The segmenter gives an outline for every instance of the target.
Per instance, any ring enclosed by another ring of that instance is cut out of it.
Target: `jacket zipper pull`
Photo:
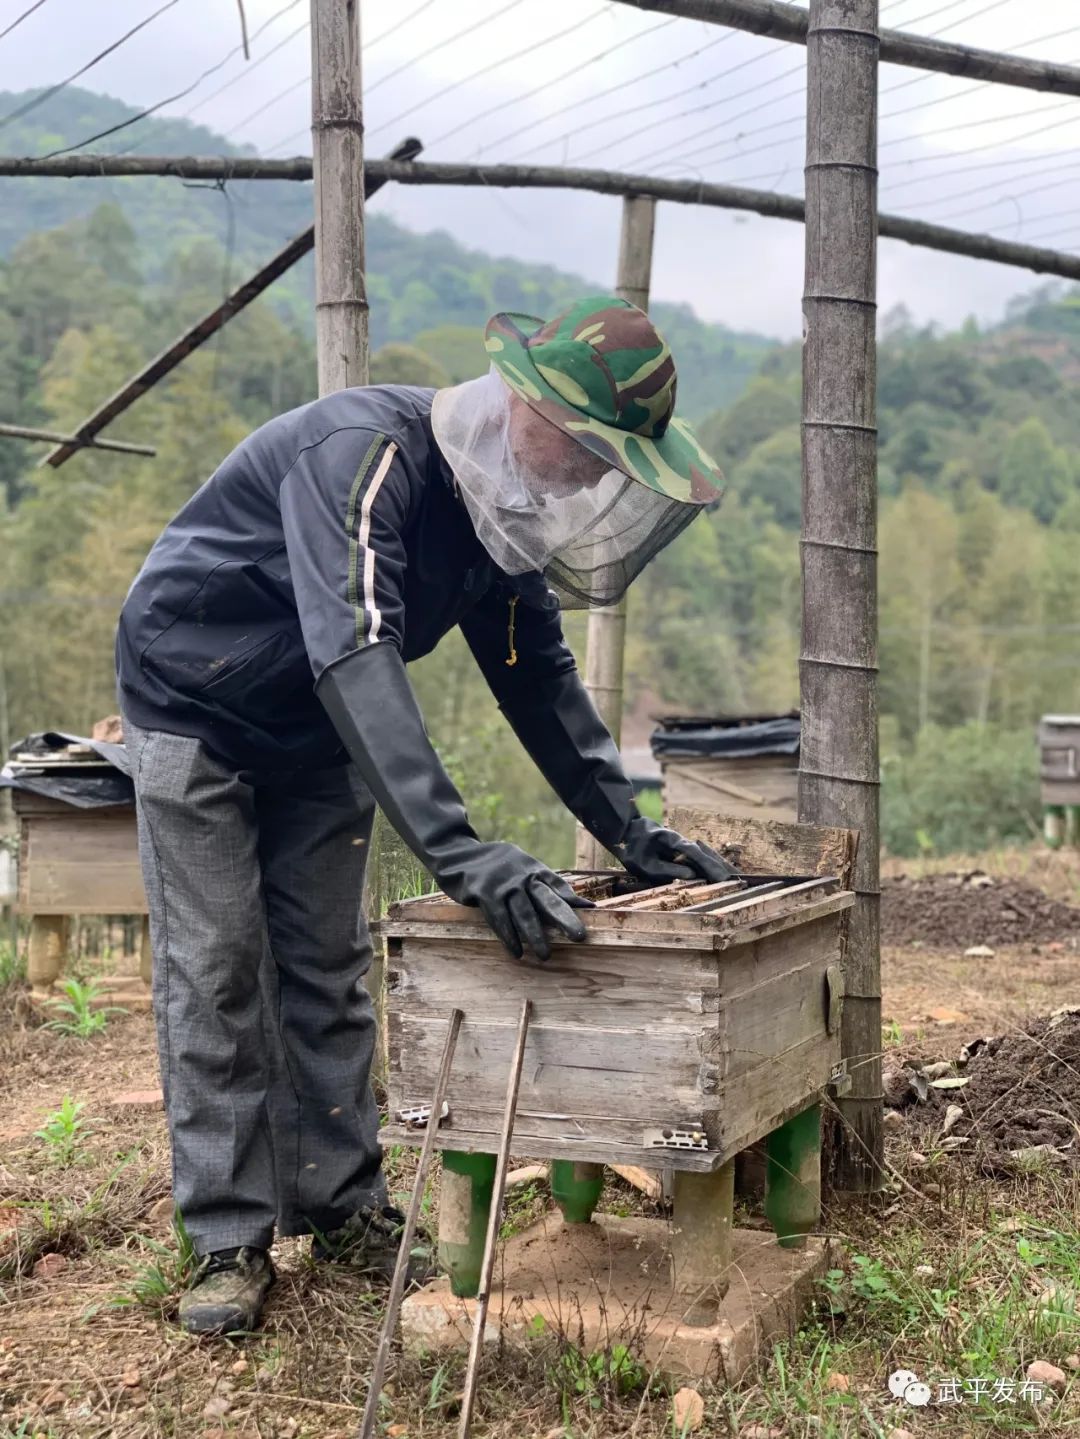
[[[504,663],[509,667],[516,666],[518,658],[515,646],[515,632],[516,608],[519,597],[515,595],[510,598],[509,605],[508,640],[509,656]]]

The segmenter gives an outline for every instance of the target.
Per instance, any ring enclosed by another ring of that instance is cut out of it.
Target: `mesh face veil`
[[[451,469],[477,536],[496,565],[509,576],[541,571],[566,609],[608,605],[617,601],[644,566],[691,522],[701,506],[672,499],[614,469],[516,398],[494,368],[484,377],[436,392],[431,415],[434,438]]]

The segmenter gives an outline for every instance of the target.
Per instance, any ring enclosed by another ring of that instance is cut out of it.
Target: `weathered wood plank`
[[[760,874],[823,876],[835,874],[844,888],[849,888],[858,839],[853,831],[839,827],[788,823],[775,820],[753,820],[717,814],[703,808],[677,807],[668,815],[671,826],[687,837],[710,844],[744,872]]]
[[[610,1119],[632,1119],[639,1124],[700,1123],[703,1107],[700,1077],[702,1064],[698,1027],[657,1027],[651,1034],[632,1029],[570,1028],[539,1023],[530,1029],[519,1100],[519,1116],[563,1114],[601,1126]],[[478,1021],[470,1015],[462,1028],[449,1095],[450,1104],[501,1114],[500,1082],[505,1080],[516,1034],[511,1025]],[[446,1023],[394,1011],[388,1017],[391,1046],[390,1082],[391,1107],[425,1101],[445,1036]]]
[[[714,1114],[705,1118],[711,1147],[726,1155],[734,1154],[762,1138],[786,1119],[817,1100],[828,1082],[830,1073],[840,1057],[840,1035],[811,1038],[781,1054],[734,1077],[724,1085],[724,1106]]]
[[[720,981],[718,960],[701,951],[652,949],[617,950],[591,945],[558,947],[542,969],[515,964],[497,945],[467,940],[448,949],[446,940],[412,940],[404,957],[398,940],[392,941],[387,976],[389,1012],[436,1018],[452,1003],[487,1021],[511,1022],[526,992],[534,1002],[534,1023],[641,1028],[694,1025],[696,1017],[716,1008]]]
[[[672,1171],[711,1172],[725,1160],[720,1153],[708,1150],[660,1151],[641,1147],[639,1128],[633,1130],[626,1124],[611,1126],[611,1140],[594,1136],[585,1138],[561,1134],[549,1123],[547,1134],[541,1133],[542,1121],[532,1120],[524,1126],[519,1115],[515,1122],[515,1148],[524,1150],[537,1159],[568,1159],[577,1162],[650,1167],[655,1170]],[[467,1113],[454,1127],[440,1128],[435,1147],[469,1153],[493,1153],[497,1145],[497,1129],[467,1127],[464,1121],[473,1118]],[[384,1147],[399,1145],[417,1147],[422,1141],[422,1132],[392,1122],[379,1131],[379,1142]],[[626,1133],[625,1142],[617,1136]]]
[[[752,760],[735,760],[710,757],[680,757],[661,761],[665,810],[675,829],[679,827],[670,819],[676,809],[695,807],[721,812],[726,818],[765,819],[794,822],[796,815],[797,785],[797,756],[758,757]]]
[[[135,812],[127,808],[81,811],[65,806],[64,811],[38,814],[23,812],[20,817],[19,909],[24,913],[117,914],[146,912],[147,906],[138,857]]]

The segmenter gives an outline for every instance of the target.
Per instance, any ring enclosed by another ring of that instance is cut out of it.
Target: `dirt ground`
[[[0,992],[0,1439],[196,1436],[200,1439],[342,1439],[356,1431],[381,1310],[380,1296],[355,1274],[312,1265],[301,1242],[283,1243],[276,1255],[279,1273],[262,1334],[245,1342],[200,1343],[169,1325],[182,1270],[170,1228],[168,1156],[149,1013],[113,1016],[103,1033],[85,1041],[44,1030],[17,986]],[[1079,929],[1070,902],[1080,898],[1080,858],[1006,855],[907,871],[887,865],[883,1000],[885,1067],[897,1091],[926,1063],[953,1061],[967,1045],[972,1058],[949,1072],[967,1083],[898,1102],[887,1148],[894,1188],[888,1221],[829,1208],[826,1223],[870,1264],[944,1266],[965,1235],[986,1233],[991,1210],[1033,1214],[1053,1195],[1061,1213],[1076,1214],[1077,1191],[1062,1191],[1080,1121],[1080,1014]],[[908,1308],[886,1310],[852,1270],[866,1324],[837,1347],[842,1305],[794,1340],[785,1358],[764,1355],[761,1375],[732,1392],[707,1392],[703,1433],[758,1439],[888,1439],[893,1432],[959,1439],[983,1430],[956,1413],[897,1411],[884,1386],[890,1367],[917,1367],[918,1345],[956,1323],[956,1352],[974,1343],[959,1321]],[[671,1396],[655,1383],[558,1359],[504,1352],[488,1358],[475,1434],[501,1439],[687,1438],[673,1420]],[[387,1390],[382,1432],[392,1439],[453,1435],[462,1366],[457,1362],[398,1364]],[[36,1133],[68,1096],[83,1105],[74,1156],[65,1166]],[[1011,1415],[1009,1432],[1075,1433],[1080,1413],[1064,1399],[1059,1417]],[[1003,1163],[1018,1139],[1025,1145],[1049,1144],[1055,1151],[1046,1179]],[[613,1182],[602,1206],[622,1215],[640,1210],[638,1192]],[[516,1198],[511,1225],[537,1213],[548,1203],[545,1190],[534,1186]],[[942,1150],[942,1129],[950,1103],[962,1110],[951,1122],[954,1154]],[[1059,1364],[1080,1342],[1080,1320],[1073,1336],[1048,1349]],[[1012,904],[1037,921],[1014,935],[1007,915]],[[391,1179],[402,1199],[409,1175],[392,1156]],[[955,1285],[983,1285],[992,1306],[994,1274]],[[973,1145],[981,1162],[959,1168]],[[994,883],[968,883],[975,871]]]

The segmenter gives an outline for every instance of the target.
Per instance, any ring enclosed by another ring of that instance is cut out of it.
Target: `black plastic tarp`
[[[747,758],[766,755],[797,755],[800,742],[800,720],[797,712],[779,716],[742,718],[677,716],[663,717],[650,739],[653,754],[657,759],[672,758],[708,757]]]
[[[37,772],[9,762],[0,771],[0,787],[16,789],[63,801],[77,808],[92,808],[134,804],[134,793],[127,754],[123,745],[60,732],[46,732],[32,735],[12,746],[12,754],[54,758],[69,744],[88,746],[110,765],[108,769],[73,762],[63,768],[54,764]]]

